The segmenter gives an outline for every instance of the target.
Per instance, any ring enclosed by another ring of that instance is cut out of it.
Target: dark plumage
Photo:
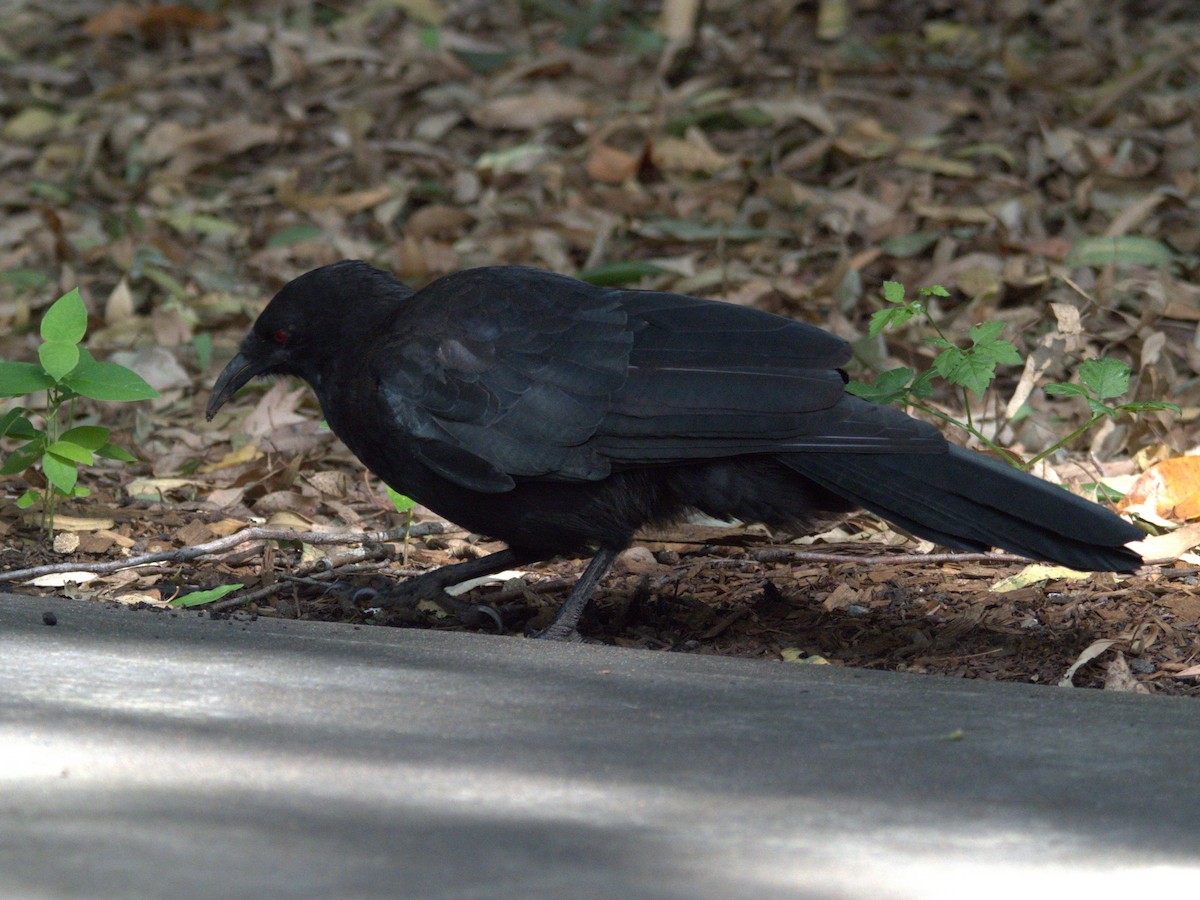
[[[422,593],[521,562],[592,548],[597,553],[548,634],[567,637],[599,579],[640,526],[678,518],[691,510],[795,529],[811,528],[860,506],[943,546],[964,550],[1002,549],[1080,569],[1133,571],[1142,559],[1123,544],[1143,537],[1138,529],[1100,506],[978,454],[950,446],[933,426],[843,392],[849,345],[823,330],[750,308],[659,292],[606,289],[524,266],[478,268],[443,277],[417,292],[363,262],[347,261],[308,272],[284,287],[265,309],[212,389],[208,417],[257,374],[292,374],[313,386],[330,427],[368,468],[392,487],[463,527],[504,540],[511,549],[416,579]]]

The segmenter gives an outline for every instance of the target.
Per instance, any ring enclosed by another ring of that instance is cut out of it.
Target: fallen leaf
[[[199,483],[191,479],[174,477],[166,477],[162,478],[142,478],[134,479],[125,486],[125,491],[131,498],[147,500],[160,500],[164,494]]]
[[[689,128],[687,140],[667,137],[656,140],[651,144],[650,153],[651,160],[656,167],[667,172],[714,173],[731,165],[734,159],[717,152],[702,136],[698,129]]]
[[[142,162],[152,165],[166,162],[165,172],[170,175],[183,176],[202,166],[214,163],[261,145],[276,143],[280,138],[279,126],[255,123],[243,114],[200,130],[190,128],[173,120],[159,123],[146,135],[139,157]]]
[[[640,164],[639,158],[606,144],[601,143],[593,146],[585,163],[585,169],[589,177],[596,181],[609,184],[622,184],[637,174]]]
[[[1200,522],[1194,522],[1164,534],[1149,536],[1142,540],[1131,543],[1131,547],[1147,561],[1174,561],[1188,551],[1200,545]]]
[[[1002,593],[1017,590],[1031,585],[1059,579],[1080,580],[1090,578],[1093,573],[1074,570],[1066,567],[1040,563],[1026,565],[1020,572],[996,582],[991,588],[991,592]]]
[[[1185,456],[1164,460],[1156,464],[1142,474],[1118,505],[1118,511],[1132,513],[1147,511],[1158,517],[1179,521],[1200,517],[1200,456]]]
[[[556,122],[589,117],[595,113],[595,105],[582,98],[553,89],[543,89],[531,93],[498,97],[487,101],[470,112],[471,119],[483,128],[525,131],[531,131]]]
[[[72,516],[56,513],[55,518],[55,530],[74,532],[101,531],[111,529],[115,524],[113,519],[100,517],[94,518]]]
[[[845,583],[841,583],[823,602],[823,607],[828,611],[833,611],[846,608],[853,604],[859,597],[859,592]]]
[[[1118,642],[1114,640],[1105,639],[1095,641],[1081,652],[1079,656],[1064,674],[1058,683],[1059,687],[1073,687],[1073,677],[1079,668],[1104,653]]]
[[[249,442],[225,455],[217,462],[200,466],[197,471],[201,474],[207,474],[221,469],[243,464],[265,456],[259,448],[256,442]]]
[[[57,573],[40,576],[24,583],[34,586],[43,587],[63,587],[69,584],[83,584],[94,580],[98,577],[96,573],[84,571],[72,571],[74,572]]]

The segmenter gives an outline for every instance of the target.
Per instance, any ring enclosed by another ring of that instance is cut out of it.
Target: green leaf
[[[1139,412],[1163,410],[1169,410],[1178,414],[1182,414],[1182,409],[1176,404],[1165,401],[1142,401],[1124,404],[1117,407],[1120,411]]]
[[[1095,415],[1104,415],[1114,419],[1118,418],[1118,411],[1112,407],[1102,403],[1098,400],[1089,397],[1087,403],[1089,408]]]
[[[1107,399],[1123,395],[1129,388],[1130,369],[1124,362],[1108,357],[1085,361],[1080,365],[1078,373],[1080,381],[1094,392],[1099,399]]]
[[[74,369],[80,358],[79,347],[73,342],[58,340],[47,340],[38,347],[39,358],[44,369],[55,381],[59,381]]]
[[[243,588],[245,584],[239,583],[222,585],[209,590],[192,592],[169,601],[172,607],[192,607],[215,601],[232,592]]]
[[[80,395],[100,400],[113,401],[133,401],[155,398],[160,395],[136,373],[125,367],[114,363],[97,361],[87,355],[62,383]]]
[[[1101,267],[1109,264],[1126,265],[1165,265],[1174,261],[1175,256],[1165,244],[1153,238],[1127,235],[1115,237],[1096,236],[1082,239],[1074,244],[1065,261],[1066,265],[1074,267],[1084,266]]]
[[[41,462],[43,471],[50,483],[64,493],[69,493],[76,483],[78,476],[78,470],[74,461],[46,451],[42,457]]]
[[[973,344],[979,345],[994,342],[1002,332],[1005,326],[1004,322],[992,321],[986,321],[981,323],[974,325],[969,329],[968,335]]]
[[[1093,492],[1097,501],[1102,502],[1115,503],[1124,498],[1125,493],[1118,490],[1110,486],[1096,482],[1086,482],[1079,485],[1082,490]]]
[[[32,440],[11,452],[0,469],[0,475],[11,475],[19,473],[36,463],[43,453],[44,441],[41,437]]]
[[[885,300],[889,303],[896,304],[904,304],[905,292],[904,284],[894,281],[886,281],[883,285],[883,292]]]
[[[924,296],[936,296],[946,298],[950,296],[949,291],[940,284],[936,284],[929,287],[923,288],[920,290],[920,294]]]
[[[463,63],[478,74],[483,75],[489,75],[502,69],[520,55],[516,52],[508,51],[474,51],[456,48],[451,50],[452,54]]]
[[[98,451],[107,441],[109,434],[109,429],[99,426],[76,426],[61,435],[61,440],[68,441],[91,451]]]
[[[869,336],[874,337],[886,329],[900,327],[917,314],[918,308],[914,305],[904,305],[906,306],[886,308],[873,313],[869,325]]]
[[[956,348],[946,350],[934,358],[933,365],[934,370],[949,382],[969,389],[979,397],[983,396],[994,377],[995,361],[981,354],[967,353]]]
[[[940,236],[939,232],[925,231],[919,231],[887,238],[880,243],[880,248],[885,254],[897,258],[909,258],[917,256],[936,243]]]
[[[389,486],[385,485],[388,495],[392,502],[397,512],[402,513],[409,511],[416,505],[415,501],[410,498],[395,491]]]
[[[267,248],[287,247],[320,237],[322,233],[322,229],[310,224],[295,224],[286,227],[275,233],[267,242]]]
[[[61,458],[78,463],[91,464],[95,461],[92,451],[87,448],[66,440],[61,439],[48,446],[46,452],[51,453]]]
[[[1020,354],[1010,342],[999,339],[999,334],[1006,328],[1005,323],[990,321],[973,326],[968,333],[973,345],[972,353],[988,358],[995,364],[1019,365],[1022,361]]]
[[[119,446],[107,443],[97,449],[96,454],[102,457],[128,462],[137,462],[137,457],[125,449]]]
[[[856,381],[850,381],[845,388],[849,393],[874,403],[887,404],[901,400],[908,394],[908,387],[915,373],[913,369],[906,367],[902,367],[882,372],[872,384]]]
[[[201,371],[206,370],[211,362],[212,354],[212,336],[207,332],[203,332],[194,336],[191,342],[197,357],[197,364]]]
[[[43,317],[40,328],[41,337],[46,341],[58,341],[76,344],[82,340],[86,331],[87,319],[87,312],[77,287],[65,294],[52,304]]]
[[[15,407],[0,417],[0,438],[10,434],[13,438],[31,437],[32,433],[21,433],[27,429],[32,432],[32,425],[23,414],[27,411],[22,407]]]
[[[668,273],[666,269],[649,262],[636,260],[606,263],[581,272],[577,276],[580,280],[599,286],[619,286],[638,282],[644,278]]]
[[[42,288],[50,282],[51,278],[50,274],[41,270],[17,268],[0,271],[0,283],[8,284],[21,291],[32,291]]]
[[[910,395],[918,399],[924,399],[929,397],[933,392],[932,381],[936,373],[931,369],[928,369],[920,374],[912,383],[909,388]]]
[[[30,363],[0,361],[0,397],[16,397],[48,389],[54,385],[54,379],[46,373],[42,366]]]
[[[33,505],[41,496],[38,491],[30,489],[24,492],[15,503],[19,509],[26,509]]]
[[[1089,396],[1088,390],[1080,385],[1065,383],[1051,383],[1044,387],[1045,392],[1050,395],[1067,396]]]
[[[636,230],[643,235],[656,238],[668,238],[686,242],[697,241],[722,240],[734,242],[759,240],[771,237],[785,239],[789,237],[788,232],[778,229],[770,229],[747,226],[729,226],[722,224],[705,223],[678,219],[658,219],[646,223]]]

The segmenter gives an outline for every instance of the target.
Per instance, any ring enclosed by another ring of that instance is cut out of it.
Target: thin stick
[[[0,572],[0,582],[18,581],[44,575],[78,571],[102,574],[160,562],[181,562],[232,549],[246,542],[277,540],[298,541],[309,544],[348,544],[381,543],[403,539],[406,534],[416,537],[444,533],[447,529],[442,522],[429,522],[406,528],[402,527],[384,531],[358,532],[305,532],[289,529],[253,527],[213,541],[176,550],[145,554],[124,559],[100,563],[68,562]]]

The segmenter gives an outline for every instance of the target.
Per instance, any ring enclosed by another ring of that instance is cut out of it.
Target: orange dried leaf
[[[584,166],[589,177],[596,181],[609,184],[622,184],[634,176],[640,167],[639,158],[607,144],[598,144],[593,147]]]
[[[1119,511],[1135,510],[1139,508],[1148,509],[1159,517],[1180,521],[1200,517],[1200,456],[1188,456],[1164,460],[1151,467],[1140,476],[1120,503]]]

